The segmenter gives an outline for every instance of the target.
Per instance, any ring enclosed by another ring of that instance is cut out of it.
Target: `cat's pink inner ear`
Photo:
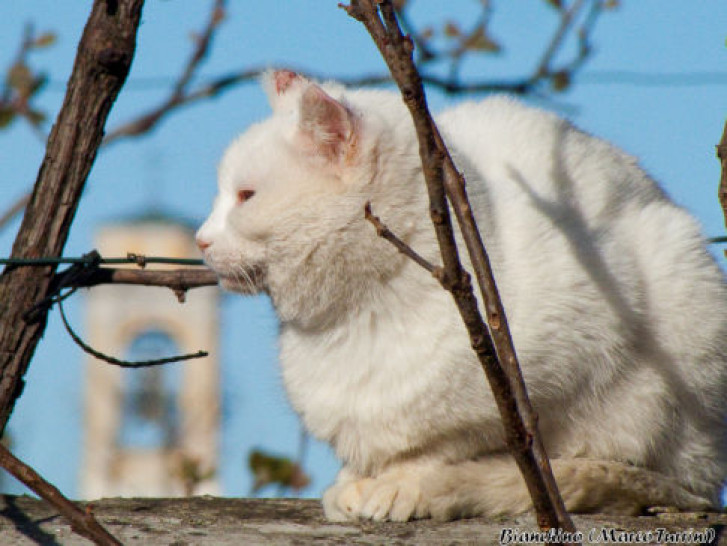
[[[267,95],[269,103],[274,111],[283,111],[294,108],[298,103],[298,91],[302,91],[303,87],[309,81],[303,76],[290,70],[284,69],[282,70],[270,70],[263,73],[261,79],[261,84]]]
[[[297,80],[302,79],[300,75],[290,70],[283,69],[275,71],[273,75],[275,90],[278,95],[285,93],[292,84]]]
[[[301,129],[312,141],[318,151],[331,158],[341,155],[350,139],[354,127],[352,115],[346,107],[328,95],[317,85],[310,85],[303,94],[301,102],[300,123]]]

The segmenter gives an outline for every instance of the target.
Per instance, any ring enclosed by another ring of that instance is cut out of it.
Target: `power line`
[[[577,76],[578,84],[583,85],[624,85],[644,87],[684,87],[717,86],[727,85],[727,72],[713,71],[665,72],[644,72],[625,70],[600,70],[598,71],[583,71]],[[131,77],[126,83],[125,88],[138,92],[154,91],[168,88],[176,82],[176,78],[172,76]],[[55,80],[50,80],[47,85],[48,90],[54,92],[65,92],[66,82]],[[200,85],[217,78],[215,77],[202,77],[197,79]]]
[[[650,87],[681,87],[727,85],[727,72],[707,71],[673,72],[644,72],[624,70],[610,70],[606,71],[584,71],[578,77],[578,84],[609,85],[628,85]]]

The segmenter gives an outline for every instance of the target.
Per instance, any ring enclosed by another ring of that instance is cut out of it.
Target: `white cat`
[[[531,506],[524,482],[506,450],[501,420],[452,298],[431,276],[378,236],[363,214],[365,202],[397,235],[432,262],[440,263],[411,119],[397,92],[345,89],[336,83],[316,84],[291,72],[277,71],[263,78],[274,112],[270,118],[249,128],[225,153],[219,169],[219,192],[212,214],[198,232],[198,244],[225,288],[245,293],[264,291],[270,295],[280,320],[280,357],[284,382],[293,406],[313,435],[332,444],[344,467],[322,500],[327,517],[333,520],[360,518],[398,521],[424,517],[447,518],[521,513]],[[724,277],[708,253],[695,220],[671,202],[631,157],[554,116],[502,96],[460,105],[440,115],[437,122],[467,182],[470,198],[489,252],[529,392],[563,497],[569,510],[635,514],[652,505],[697,509],[716,507],[727,464],[725,417],[727,366],[727,292]]]

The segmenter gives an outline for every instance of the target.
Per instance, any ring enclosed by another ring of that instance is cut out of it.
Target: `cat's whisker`
[[[246,282],[247,280],[244,273],[244,269],[240,266],[236,264],[236,265],[232,272],[232,276],[235,282],[243,291],[247,283]]]
[[[233,275],[242,292],[247,293],[256,293],[259,289],[257,284],[253,275],[252,269],[242,264],[235,264],[235,268],[233,271]]]
[[[247,291],[252,292],[254,291],[254,285],[250,276],[245,268],[241,268],[240,271],[241,284],[244,284],[247,289]]]

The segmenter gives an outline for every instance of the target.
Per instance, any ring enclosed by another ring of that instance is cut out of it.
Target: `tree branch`
[[[196,45],[180,77],[173,87],[169,97],[156,108],[134,120],[124,124],[107,134],[102,143],[106,145],[122,137],[134,136],[149,131],[164,117],[180,106],[209,95],[201,95],[194,93],[190,95],[187,91],[190,83],[197,70],[208,54],[215,32],[224,18],[225,0],[214,0],[207,24],[196,40]]]
[[[583,6],[585,0],[575,0],[569,9],[562,11],[561,20],[557,29],[543,55],[534,74],[534,78],[542,77],[551,73],[551,64],[555,55],[560,48],[571,24]]]
[[[27,121],[39,139],[45,143],[45,134],[41,131],[40,126],[45,119],[45,114],[40,110],[34,107],[33,100],[47,81],[46,75],[42,73],[34,73],[27,62],[31,51],[48,46],[55,41],[55,35],[47,32],[37,36],[31,24],[26,24],[24,30],[19,49],[0,86],[0,129],[9,126],[16,118],[21,117]]]
[[[553,528],[575,531],[558,491],[537,425],[537,418],[529,402],[505,316],[485,250],[468,202],[463,177],[458,173],[429,112],[421,81],[412,58],[413,44],[401,34],[391,0],[352,0],[351,6],[343,6],[351,16],[363,23],[377,45],[401,91],[403,99],[411,113],[419,141],[424,174],[430,199],[430,212],[440,246],[444,265],[443,286],[451,291],[470,336],[471,341],[489,381],[502,418],[509,448],[522,472],[532,499],[539,525],[544,529]],[[482,294],[491,337],[484,324],[467,275],[460,263],[445,197],[445,191],[456,214]]]
[[[380,219],[372,213],[370,202],[367,202],[364,209],[365,219],[369,221],[376,228],[377,235],[387,240],[403,254],[411,259],[426,270],[431,273],[437,278],[439,277],[441,268],[435,266],[429,262],[392,232]]]
[[[11,205],[5,212],[0,215],[0,231],[8,223],[17,215],[22,212],[30,200],[31,193],[27,193],[11,204]]]
[[[33,192],[12,250],[12,257],[61,256],[86,180],[96,156],[108,114],[127,76],[134,54],[143,0],[95,0],[81,39],[63,105],[49,137],[45,157],[41,165]],[[27,268],[7,267],[0,277],[0,432],[4,428],[23,386],[23,378],[38,342],[45,328],[47,312],[43,310],[34,320],[26,321],[24,317],[27,310],[46,297],[56,266]]]
[[[73,285],[77,287],[90,287],[102,284],[121,284],[166,287],[174,291],[181,301],[185,292],[190,289],[208,286],[215,286],[219,283],[216,275],[211,269],[197,269],[189,268],[169,270],[138,270],[122,268],[107,268],[103,267],[97,269],[80,283]]]
[[[580,47],[578,55],[560,68],[552,68],[552,61],[572,27],[572,22],[583,8],[583,0],[579,0],[568,10],[562,10],[561,21],[546,51],[533,74],[507,80],[473,80],[463,81],[456,76],[464,54],[472,51],[466,47],[466,39],[453,51],[438,51],[430,47],[427,41],[406,18],[405,5],[397,9],[402,25],[410,34],[420,56],[419,62],[424,65],[448,56],[453,58],[448,77],[443,77],[433,74],[421,73],[421,79],[425,84],[451,95],[496,92],[502,92],[523,95],[535,92],[543,81],[549,80],[558,91],[569,85],[575,72],[584,64],[591,52],[589,38],[598,16],[603,10],[603,0],[592,0],[590,13],[585,23],[579,30]],[[214,35],[224,17],[224,0],[214,0],[209,19],[197,40],[197,44],[181,74],[172,87],[169,96],[156,107],[120,125],[109,132],[103,140],[103,144],[110,144],[127,137],[137,136],[151,131],[176,110],[203,100],[216,97],[242,84],[256,80],[267,67],[250,67],[209,78],[194,86],[190,84],[209,52]],[[335,78],[340,82],[353,87],[380,85],[392,82],[390,74],[372,74],[359,77]],[[483,14],[468,36],[472,38],[486,27],[492,5],[484,3]],[[0,229],[21,210],[13,206],[0,216]],[[296,72],[316,80],[327,80],[329,76],[298,68]]]
[[[214,0],[207,24],[197,38],[196,46],[193,51],[179,78],[173,86],[169,97],[158,106],[132,120],[125,123],[108,133],[102,141],[102,145],[110,144],[121,138],[139,135],[150,131],[164,118],[178,108],[187,104],[206,98],[211,97],[234,84],[255,78],[260,72],[256,70],[247,75],[239,74],[234,82],[226,81],[226,78],[221,78],[217,81],[206,84],[191,92],[188,91],[189,85],[199,67],[209,52],[214,34],[224,18],[224,8],[225,0]],[[29,192],[0,216],[0,229],[22,211],[30,196]],[[26,38],[21,53],[27,51],[28,38]],[[0,96],[0,111],[6,101]],[[3,91],[3,96],[10,91],[6,85],[7,91]]]
[[[179,79],[173,87],[169,97],[153,110],[121,125],[109,133],[104,140],[105,145],[124,137],[135,136],[149,131],[176,109],[204,99],[214,97],[240,84],[256,80],[268,67],[247,68],[210,79],[190,91],[189,83],[209,50],[213,36],[223,18],[225,0],[215,0],[208,23],[201,34],[196,47]],[[424,82],[449,94],[495,92],[509,92],[517,94],[531,93],[541,81],[551,79],[557,75],[570,74],[581,66],[591,51],[586,42],[600,10],[601,0],[595,0],[588,22],[581,30],[580,36],[582,46],[577,57],[566,68],[554,69],[550,66],[572,25],[584,6],[584,0],[577,0],[569,10],[563,10],[560,23],[537,68],[532,75],[510,80],[478,80],[463,82],[455,77],[444,78],[428,74],[421,75]],[[407,29],[419,50],[422,64],[443,57],[443,53],[428,49],[425,41],[411,24],[406,24]],[[391,82],[391,75],[370,75],[356,78],[336,78],[343,84],[358,87]],[[486,25],[491,7],[484,5],[482,17],[471,34]],[[326,80],[327,76],[304,70],[295,70],[311,79]],[[458,64],[467,49],[460,45],[457,50],[448,54],[455,57]],[[397,10],[400,17],[405,16],[405,9]],[[451,75],[456,72],[454,66]]]
[[[62,516],[69,520],[73,531],[99,545],[104,546],[121,546],[122,544],[99,524],[89,507],[85,512],[69,500],[55,487],[47,481],[30,467],[14,456],[5,446],[0,443],[0,466],[29,488],[40,497],[57,509]]]
[[[722,208],[726,228],[727,226],[727,123],[726,121],[721,140],[717,147],[717,155],[720,160],[721,166],[721,176],[718,191],[718,198]],[[727,256],[727,249],[724,254]]]

